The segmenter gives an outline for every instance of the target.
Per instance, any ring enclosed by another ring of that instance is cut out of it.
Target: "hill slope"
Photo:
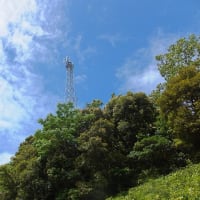
[[[195,164],[197,165],[192,165],[183,169],[158,179],[152,180],[140,186],[132,188],[127,192],[127,194],[116,196],[118,197],[111,197],[106,200],[200,200],[200,164]]]

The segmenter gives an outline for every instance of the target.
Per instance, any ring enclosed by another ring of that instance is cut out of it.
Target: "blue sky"
[[[63,60],[68,55],[74,64],[74,80],[78,106],[83,107],[94,99],[99,99],[107,103],[112,93],[123,94],[129,90],[135,92],[142,91],[149,94],[162,80],[157,70],[155,56],[162,53],[166,52],[167,47],[181,37],[187,37],[190,33],[200,34],[200,0],[151,0],[58,0],[54,1],[44,0],[0,0],[0,164],[7,162],[12,155],[16,152],[19,145],[28,136],[34,133],[39,127],[37,120],[44,117],[49,113],[55,111],[57,103],[65,101],[66,72]]]

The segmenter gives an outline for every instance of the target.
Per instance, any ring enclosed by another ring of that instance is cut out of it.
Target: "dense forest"
[[[156,56],[158,69],[165,81],[157,86],[150,95],[141,92],[135,93],[129,91],[124,95],[112,95],[108,103],[104,104],[99,100],[94,100],[82,109],[76,108],[71,104],[58,104],[56,114],[50,114],[44,119],[39,119],[42,128],[27,138],[19,147],[18,151],[12,159],[10,163],[0,166],[0,199],[7,200],[101,200],[144,182],[150,178],[155,178],[169,173],[185,166],[189,163],[198,163],[200,159],[200,64],[200,36],[191,35],[186,38],[182,38],[170,46],[165,54]]]

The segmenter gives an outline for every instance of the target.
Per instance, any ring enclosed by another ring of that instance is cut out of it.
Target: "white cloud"
[[[75,82],[75,84],[80,84],[84,82],[85,82],[85,81],[87,78],[88,77],[84,74],[80,74],[82,75],[76,75],[74,80]]]
[[[82,48],[82,43],[83,39],[82,35],[79,35],[75,38],[73,48],[74,49],[76,54],[79,61],[79,62],[83,62],[88,56],[94,53],[95,53],[96,50],[93,47],[89,46],[85,47],[87,48]]]
[[[9,152],[2,152],[4,153],[0,153],[0,165],[6,164],[6,163],[10,162],[10,160],[13,155],[14,154],[7,153]]]
[[[6,59],[6,54],[5,56],[4,49],[3,42],[4,41],[0,40],[0,64],[1,64],[5,63]]]
[[[155,37],[151,38],[148,47],[139,49],[137,52],[133,53],[133,55],[127,58],[122,66],[117,70],[116,75],[122,83],[120,90],[125,91],[132,90],[133,92],[137,92],[141,91],[149,94],[152,90],[156,88],[157,84],[163,82],[163,79],[158,71],[155,59],[155,56],[163,53],[167,51],[168,46],[172,44],[177,40],[178,36],[176,35],[168,35],[164,34],[160,31],[159,30]]]
[[[117,33],[115,34],[103,34],[97,37],[100,39],[104,40],[108,42],[114,47],[116,46],[116,43],[122,40],[123,40],[121,36],[119,36],[121,35]]]
[[[60,37],[61,33],[58,26],[59,20],[59,16],[52,13],[61,5],[59,0],[54,3],[49,4],[48,0],[43,0],[42,2],[35,0],[14,0],[10,1],[4,0],[0,0],[0,140],[3,141],[5,139],[4,143],[9,142],[9,144],[17,145],[29,134],[33,134],[33,131],[38,127],[37,123],[37,119],[45,116],[48,112],[53,111],[55,103],[59,98],[44,90],[44,84],[42,74],[36,74],[34,71],[34,63],[42,60],[44,56],[48,55],[49,58],[55,51],[52,40]],[[6,146],[4,149],[0,145],[0,152],[5,150]],[[45,65],[49,65],[49,61],[47,58]],[[6,150],[7,151],[11,147],[8,146]]]
[[[34,0],[20,0],[20,3],[16,0],[9,1],[5,0],[1,0],[0,3],[0,36],[7,36],[9,33],[9,27],[11,23],[15,23],[21,21],[26,15],[26,17],[30,17],[29,14],[31,13],[35,13],[36,11],[36,1]]]
[[[27,120],[31,119],[32,115],[34,116],[37,109],[39,99],[42,104],[43,98],[38,96],[42,91],[42,84],[40,78],[36,75],[30,72],[25,66],[21,65],[15,65],[11,67],[4,65],[4,69],[1,70],[0,81],[0,92],[1,96],[0,101],[0,114],[1,112],[0,118],[1,124],[3,121],[6,127],[0,126],[0,130],[5,128],[9,128],[9,130],[14,130],[20,126],[20,124]]]
[[[118,33],[113,33],[115,34],[102,34],[97,37],[98,39],[103,40],[109,43],[109,45],[110,43],[112,47],[114,47],[118,44],[117,43],[130,40],[132,37],[127,37],[123,36]]]
[[[155,67],[154,65],[149,65],[145,70],[137,74],[131,74],[130,72],[129,76],[127,73],[127,76],[119,75],[119,71],[118,73],[118,77],[122,79],[122,77],[124,78],[125,82],[122,87],[121,90],[124,91],[131,90],[135,92],[144,92],[149,94],[152,90],[156,88],[157,84],[163,82],[163,80],[158,71]]]
[[[20,24],[27,20],[27,23],[32,23],[28,19],[30,15],[27,13],[34,13],[36,9],[35,5],[35,1],[24,0],[19,3],[16,1],[0,1],[1,14],[0,29],[0,54],[3,59],[0,64],[0,96],[1,94],[0,103],[0,125],[1,123],[0,130],[9,129],[9,130],[19,128],[20,122],[24,120],[27,116],[27,111],[23,105],[24,105],[29,94],[31,82],[34,82],[29,75],[30,75],[29,69],[22,65],[22,60],[27,60],[31,53],[29,49],[30,43],[32,42],[32,38]],[[18,63],[10,61],[11,57],[18,61]],[[8,53],[13,50],[13,56]],[[29,102],[30,107],[33,105]],[[27,92],[26,96],[24,94]]]

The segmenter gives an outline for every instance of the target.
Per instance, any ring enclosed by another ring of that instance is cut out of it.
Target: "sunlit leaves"
[[[181,68],[186,67],[190,65],[193,65],[198,67],[200,63],[200,40],[199,36],[191,35],[187,38],[183,38],[179,39],[176,43],[172,45],[168,48],[168,52],[165,54],[156,56],[156,58],[158,62],[158,68],[162,76],[167,80],[176,75]]]
[[[189,66],[191,67],[186,67],[179,71],[177,75],[169,80],[164,91],[159,100],[159,104],[161,109],[162,114],[167,120],[170,127],[172,128],[173,132],[176,136],[181,138],[188,142],[192,142],[192,144],[197,145],[200,140],[200,134],[199,136],[200,128],[200,105],[200,71],[193,66]]]
[[[132,188],[127,192],[123,195],[123,194],[116,196],[118,197],[109,198],[106,200],[125,200],[123,199],[130,200],[162,200],[160,199],[167,200],[198,200],[200,195],[200,189],[199,191],[200,183],[200,175],[199,177],[200,169],[200,165],[198,164],[199,165],[194,165],[190,166],[185,169],[177,171],[167,176],[161,177],[158,179],[149,181],[144,184],[137,187]]]

